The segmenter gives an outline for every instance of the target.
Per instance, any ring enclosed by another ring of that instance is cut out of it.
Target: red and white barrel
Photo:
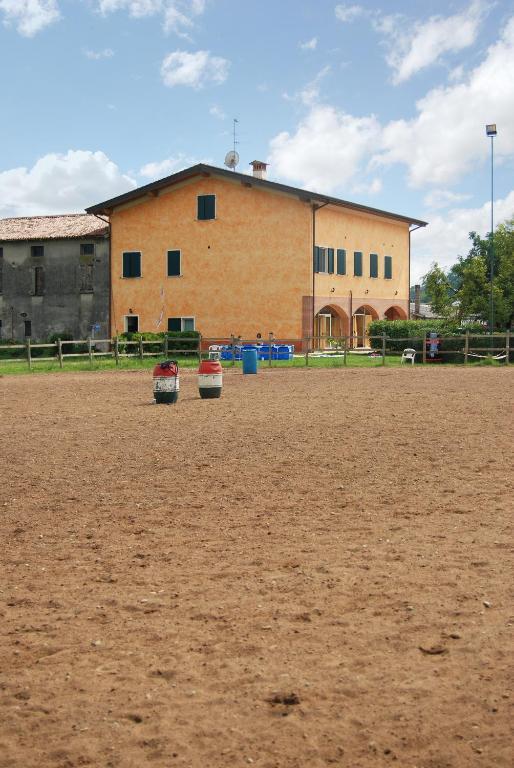
[[[200,363],[198,374],[198,381],[200,397],[205,399],[220,398],[222,390],[222,368],[219,360],[207,360]]]
[[[172,404],[177,402],[179,391],[179,375],[177,362],[173,361],[166,361],[156,365],[153,371],[153,391],[156,404]]]

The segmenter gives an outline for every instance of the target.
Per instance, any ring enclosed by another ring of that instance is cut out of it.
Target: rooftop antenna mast
[[[235,171],[236,167],[239,162],[239,155],[236,150],[236,146],[239,142],[236,138],[236,125],[239,122],[237,118],[233,118],[233,150],[228,152],[225,157],[225,161],[224,162],[227,167]]]

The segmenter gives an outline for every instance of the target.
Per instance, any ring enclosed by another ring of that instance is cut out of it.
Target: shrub
[[[179,350],[185,354],[189,352],[196,351],[198,347],[198,339],[201,334],[197,331],[173,331],[157,333],[149,332],[126,333],[119,335],[119,346],[120,352],[124,352],[128,346],[122,342],[127,341],[139,342],[140,339],[144,341],[155,342],[144,346],[145,352],[152,352],[161,355],[164,351],[164,343],[166,336],[168,339],[168,346],[170,350]],[[132,352],[136,351],[135,345],[131,345],[127,348]]]
[[[423,340],[428,332],[436,332],[444,339],[442,349],[447,351],[454,350],[456,355],[443,354],[443,360],[447,362],[463,361],[460,352],[464,346],[464,340],[460,337],[468,330],[475,336],[482,336],[486,331],[481,323],[471,323],[462,328],[458,323],[445,320],[427,320],[397,320],[393,321],[383,320],[372,321],[367,329],[370,336],[380,336],[385,332],[388,338],[388,350],[395,352],[401,352],[407,347],[411,347],[422,353]],[[380,349],[383,341],[379,338],[372,338],[370,342],[373,348]]]

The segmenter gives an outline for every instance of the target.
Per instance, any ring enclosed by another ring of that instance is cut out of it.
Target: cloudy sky
[[[232,144],[232,119],[238,118],[239,170],[245,171],[253,158],[269,161],[269,178],[430,221],[430,226],[413,234],[413,279],[419,278],[433,261],[446,265],[468,250],[467,235],[471,229],[487,233],[490,213],[490,145],[485,136],[485,123],[496,122],[495,179],[496,222],[514,215],[514,3],[510,0],[456,2],[439,0],[344,3],[321,0],[0,0],[0,50],[2,119],[0,123],[0,216],[75,211],[199,161],[220,165]]]

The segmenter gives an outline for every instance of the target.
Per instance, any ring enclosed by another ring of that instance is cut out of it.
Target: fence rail
[[[168,358],[172,356],[188,358],[189,362],[200,361],[207,355],[210,346],[224,346],[228,353],[228,360],[224,360],[226,365],[236,366],[242,345],[253,345],[266,349],[262,363],[270,367],[285,364],[272,350],[278,346],[295,345],[294,364],[313,365],[320,358],[331,358],[346,367],[351,356],[363,355],[375,358],[377,365],[386,365],[388,356],[399,358],[404,348],[413,348],[421,364],[433,363],[428,346],[430,342],[425,336],[398,338],[383,334],[379,336],[369,336],[370,347],[355,346],[362,340],[362,335],[343,336],[335,338],[313,337],[280,339],[271,334],[265,339],[244,339],[233,336],[223,338],[189,337],[177,339],[167,337],[155,340],[128,340],[117,337],[110,339],[86,339],[58,340],[51,343],[34,343],[28,338],[25,344],[0,345],[0,370],[3,363],[19,363],[25,361],[30,370],[36,362],[58,362],[61,369],[67,359],[88,359],[91,366],[96,358],[112,358],[118,367],[123,359]],[[437,352],[437,361],[452,358],[451,362],[467,363],[478,358],[500,359],[508,365],[514,355],[514,349],[511,345],[510,331],[500,334],[487,335],[469,334],[441,337],[441,345]],[[54,350],[52,356],[40,356],[38,350]],[[18,357],[3,357],[3,353],[21,351]],[[71,346],[83,348],[83,351],[67,351]],[[187,346],[172,347],[173,342]],[[474,339],[477,345],[471,345]]]

